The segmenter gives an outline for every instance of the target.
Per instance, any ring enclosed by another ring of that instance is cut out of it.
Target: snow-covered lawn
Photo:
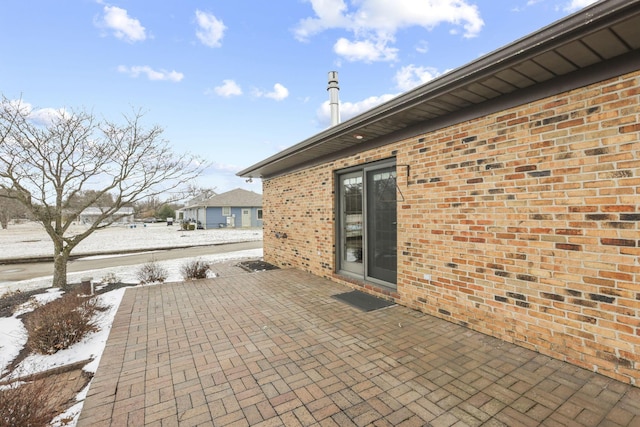
[[[240,229],[224,228],[187,231],[181,230],[179,225],[167,226],[163,223],[137,224],[134,229],[127,225],[115,225],[96,231],[83,241],[73,250],[73,254],[84,254],[108,251],[154,248],[180,247],[247,241],[262,240],[262,229]],[[0,229],[0,259],[41,256],[51,256],[53,249],[51,241],[41,225],[31,222],[19,224],[10,224],[7,229]],[[73,225],[67,234],[78,234],[86,230],[86,226],[80,225]]]
[[[179,231],[177,227],[168,227],[163,224],[152,224],[145,227],[132,229],[123,227],[112,227],[98,232],[78,249],[83,253],[94,253],[102,250],[149,249],[176,246],[186,246],[262,239],[262,230],[246,230],[219,229],[213,230]],[[98,295],[100,305],[109,308],[104,312],[100,312],[98,321],[100,329],[72,347],[47,356],[41,355],[29,355],[14,372],[26,375],[39,372],[89,359],[94,360],[85,366],[84,370],[95,373],[107,340],[116,311],[125,292],[125,287]],[[50,254],[50,241],[44,232],[30,225],[12,226],[7,230],[0,230],[0,258],[44,255]],[[18,315],[33,309],[33,304],[27,302],[10,317],[0,317],[0,376],[11,377],[6,368],[20,352],[27,340],[26,330]],[[34,289],[43,289],[42,293],[33,298],[43,304],[60,296],[60,290],[49,288],[52,278],[46,277],[19,282],[0,284],[0,296],[13,289],[29,290]],[[81,277],[89,275],[96,281],[113,274],[119,281],[134,284],[138,281],[136,274],[141,265],[130,266],[70,274],[69,282],[78,282]],[[197,257],[203,261],[212,263],[232,260],[262,257],[262,249],[257,249]],[[182,282],[180,268],[189,258],[157,262],[169,273],[166,282]],[[74,419],[71,426],[76,424],[88,386],[76,396],[78,402],[63,415]],[[51,425],[60,425],[55,420]]]

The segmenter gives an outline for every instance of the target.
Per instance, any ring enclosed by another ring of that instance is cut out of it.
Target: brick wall
[[[334,253],[334,172],[342,168],[396,156],[399,191],[398,212],[398,302],[408,306],[626,382],[640,384],[640,123],[640,72],[638,72],[452,126],[292,174],[264,181],[265,259],[276,264],[296,267],[336,280]]]

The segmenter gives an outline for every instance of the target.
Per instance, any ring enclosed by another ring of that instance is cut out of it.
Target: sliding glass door
[[[396,173],[394,163],[387,162],[381,164],[371,165],[339,175],[338,202],[339,213],[337,217],[339,222],[338,233],[339,271],[377,282],[389,287],[395,288],[397,271]]]

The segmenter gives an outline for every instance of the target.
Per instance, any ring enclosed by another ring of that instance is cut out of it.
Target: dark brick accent
[[[508,303],[508,299],[505,297],[500,296],[496,295],[495,294],[494,299],[497,301],[501,302]]]
[[[520,300],[526,301],[526,296],[522,294],[510,292],[507,292],[507,296],[515,299]]]
[[[620,214],[620,220],[623,221],[640,221],[640,213],[636,213],[638,214]]]
[[[560,115],[548,118],[542,120],[542,124],[545,125],[555,123],[566,120],[569,118],[569,114],[564,114]]]
[[[504,271],[496,271],[493,273],[497,276],[504,277],[510,277],[511,275],[511,274]]]
[[[556,294],[541,292],[540,294],[542,298],[558,301],[565,301],[565,299],[563,296]]]
[[[538,280],[538,278],[534,276],[523,274],[518,274],[516,277],[517,279],[532,282],[537,282]]]
[[[453,268],[457,268],[458,266],[458,264],[454,263],[446,263],[445,266],[448,267]]]
[[[483,178],[472,178],[474,179],[469,179],[466,181],[468,185],[469,184],[481,183],[483,182]]]
[[[581,235],[583,234],[583,230],[581,229],[557,229],[556,232],[557,235]]]
[[[604,245],[618,246],[631,247],[636,247],[637,245],[636,241],[634,240],[624,239],[620,239],[602,238],[600,242]]]
[[[615,299],[616,298],[604,295],[594,294],[589,294],[590,299],[601,302],[612,303]]]
[[[530,217],[533,220],[553,220],[553,216],[550,214],[531,214]]]
[[[502,188],[495,188],[493,189],[489,189],[488,192],[490,194],[502,194],[506,191]]]
[[[420,179],[416,181],[418,185],[419,184],[423,184],[429,182],[425,179]]]
[[[617,219],[616,215],[604,214],[588,214],[584,217],[588,220],[596,221],[609,220],[613,220]]]
[[[544,171],[536,171],[528,172],[528,175],[532,177],[546,177],[551,175],[551,171],[550,170],[546,170]]]
[[[581,245],[569,244],[560,243],[556,243],[555,247],[558,249],[574,251],[580,251],[582,250],[582,246]]]
[[[597,319],[593,317],[581,315],[576,316],[576,317],[579,321],[592,324],[596,324],[597,323]]]
[[[472,142],[477,140],[477,136],[472,136],[462,139],[462,143],[467,143]]]
[[[421,148],[419,151],[419,153],[424,153],[429,150],[428,149],[428,148]]]
[[[597,148],[595,149],[591,149],[585,150],[585,154],[589,156],[593,156],[606,154],[610,151],[606,148]]]
[[[429,182],[440,182],[442,179],[438,177],[433,177],[435,178],[430,178]]]
[[[454,164],[445,165],[445,169],[454,169],[459,167],[460,166],[456,163],[452,163]]]
[[[486,170],[488,170],[504,168],[504,165],[501,163],[495,163],[491,164],[487,164],[485,167]]]
[[[568,295],[575,296],[581,296],[582,294],[582,292],[580,291],[569,289],[566,290],[566,291]]]
[[[635,224],[634,224],[630,222],[607,222],[603,224],[603,225],[608,228],[623,229],[631,229],[635,228]]]
[[[495,158],[491,157],[492,158],[487,158],[479,159],[475,162],[479,165],[490,163],[495,161]]]
[[[519,306],[525,308],[529,308],[530,306],[531,305],[527,302],[522,301],[518,300],[515,301],[515,302],[517,306]]]
[[[597,306],[597,303],[593,301],[591,301],[580,299],[574,299],[570,301],[577,305],[579,305],[592,308]]]
[[[421,143],[425,141],[425,138],[419,138],[418,141],[418,143]]]
[[[449,311],[445,310],[440,308],[439,310],[438,308],[438,312],[445,315],[449,316],[452,314]]]

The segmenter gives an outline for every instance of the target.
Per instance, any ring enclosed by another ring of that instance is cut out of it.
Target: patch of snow
[[[106,247],[110,251],[119,251],[141,249],[154,249],[172,247],[182,247],[262,240],[263,234],[261,229],[243,229],[225,228],[185,231],[176,226],[167,226],[163,223],[141,225],[137,224],[136,228],[132,228],[120,226],[112,226],[96,231],[84,240],[73,250],[73,254],[88,254],[104,252]],[[2,250],[1,258],[15,258],[45,256],[50,256],[53,251],[53,244],[41,225],[37,223],[30,222],[19,224],[12,224],[6,229],[0,229],[0,246]],[[72,225],[69,230],[69,236],[83,232],[88,228],[84,225]]]
[[[185,242],[182,246],[190,246],[196,244],[211,244],[262,239],[262,230],[239,230],[227,229],[180,231],[162,224],[152,224],[147,227],[128,228],[125,235],[131,235],[131,239],[122,239],[122,227],[110,227],[89,237],[87,243],[78,249],[80,253],[98,252],[106,248],[117,250],[142,248],[151,250],[169,246],[180,246],[176,241],[181,239]],[[100,305],[109,308],[97,315],[99,329],[71,347],[51,355],[30,355],[22,361],[15,371],[23,375],[40,372],[57,367],[93,358],[83,369],[89,372],[96,371],[106,344],[114,318],[126,289],[120,288],[97,296]],[[34,296],[33,300],[24,304],[10,317],[0,319],[0,375],[4,375],[7,368],[26,344],[27,332],[18,315],[34,308],[36,303],[43,304],[61,296],[61,291],[50,287],[52,276],[17,282],[0,282],[0,294],[17,289],[24,291],[43,288],[43,293]],[[31,223],[29,226],[13,225],[7,230],[0,230],[0,245],[3,249],[3,254],[9,254],[13,257],[48,255],[50,242],[44,231],[35,232]],[[249,250],[156,262],[169,273],[166,282],[183,282],[180,270],[185,263],[197,259],[210,263],[263,257],[262,249]],[[115,276],[120,282],[138,284],[137,272],[143,264],[72,273],[68,274],[68,282],[79,282],[82,277],[92,276],[94,283]],[[52,426],[76,426],[89,385],[76,396],[77,403],[50,422]]]

